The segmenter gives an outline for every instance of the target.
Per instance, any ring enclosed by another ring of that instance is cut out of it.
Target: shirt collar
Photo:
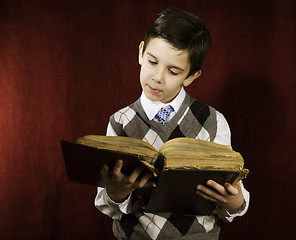
[[[186,94],[184,89],[183,86],[178,94],[171,102],[167,103],[163,103],[159,101],[153,101],[149,100],[145,95],[143,91],[140,99],[141,104],[149,120],[152,120],[160,109],[164,106],[171,105],[174,109],[174,110],[176,113],[179,109],[184,99]]]

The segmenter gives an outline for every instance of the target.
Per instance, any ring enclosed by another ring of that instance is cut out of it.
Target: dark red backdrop
[[[156,13],[167,7],[178,7],[198,15],[205,21],[212,34],[213,46],[206,61],[202,77],[188,90],[191,95],[215,107],[226,115],[232,130],[233,147],[242,153],[251,173],[245,184],[251,194],[251,205],[247,215],[230,224],[224,224],[220,239],[284,239],[294,235],[295,197],[294,175],[296,170],[295,157],[295,83],[296,3],[292,0],[256,1],[252,0],[146,1],[119,0],[97,1],[84,0],[68,1],[2,1],[0,3],[0,132],[0,239],[70,239],[114,239],[111,232],[111,221],[94,208],[93,202],[96,192],[94,188],[69,182],[66,177],[59,142],[61,138],[72,140],[87,134],[104,134],[110,114],[137,99],[141,92],[138,79],[139,69],[137,61],[138,45]]]

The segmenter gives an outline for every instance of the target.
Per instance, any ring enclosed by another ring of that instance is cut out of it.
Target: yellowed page
[[[97,148],[98,149],[104,149],[117,152],[132,154],[138,155],[140,159],[145,161],[148,163],[153,165],[155,159],[159,152],[155,148],[146,142],[138,139],[125,137],[115,136],[92,135],[86,135],[88,136],[81,137],[76,141],[77,143]]]
[[[171,152],[166,152],[164,155],[166,159],[166,167],[170,169],[194,169],[194,168],[198,169],[219,170],[226,170],[239,171],[243,169],[244,161],[240,154],[239,155],[223,154],[219,154],[215,152],[197,152],[190,154],[180,151],[175,151]]]
[[[215,149],[215,151],[228,151],[232,149],[228,146],[202,140],[190,138],[176,138],[171,140],[170,140],[163,145],[160,149],[160,152],[170,151],[170,150],[183,148],[185,150],[199,150],[201,149],[206,150],[208,149],[212,151]]]
[[[134,138],[118,136],[113,136],[95,135],[87,135],[79,139],[86,139],[95,141],[99,143],[107,143],[116,144],[122,146],[135,146],[143,148],[147,148],[157,151],[153,146],[146,142],[142,140]]]
[[[166,167],[172,169],[190,169],[194,168],[201,169],[224,170],[230,170],[239,171],[243,169],[244,161],[240,153],[234,151],[228,146],[191,138],[177,138],[167,142],[161,147],[160,152],[165,156],[166,162]]]

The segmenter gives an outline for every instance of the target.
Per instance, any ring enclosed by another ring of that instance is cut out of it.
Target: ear
[[[142,41],[139,46],[139,51],[138,60],[140,65],[142,65],[143,59],[143,51],[144,41]]]
[[[183,85],[185,87],[189,86],[192,82],[200,76],[202,71],[200,70],[191,75],[187,78],[184,80]]]

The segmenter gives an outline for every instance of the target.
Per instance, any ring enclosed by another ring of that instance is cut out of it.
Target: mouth
[[[157,93],[161,92],[161,90],[155,89],[153,88],[148,85],[149,88],[152,93]]]

